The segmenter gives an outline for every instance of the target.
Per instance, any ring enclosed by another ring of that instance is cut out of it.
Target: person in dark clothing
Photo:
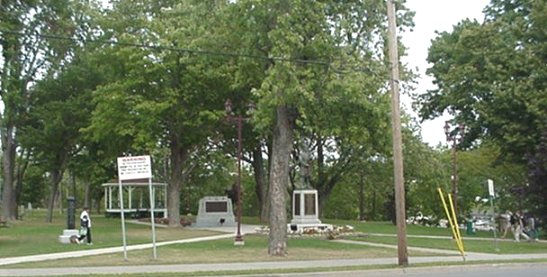
[[[510,221],[513,227],[513,230],[515,241],[520,241],[521,236],[528,240],[530,239],[529,236],[524,233],[524,228],[522,212],[518,211],[512,216]]]

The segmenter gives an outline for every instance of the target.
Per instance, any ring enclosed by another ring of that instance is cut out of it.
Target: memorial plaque
[[[68,203],[67,208],[67,229],[75,229],[76,224],[75,223],[76,204],[75,199],[74,197],[68,197],[67,200]]]
[[[205,209],[207,213],[220,212],[224,213],[228,211],[227,204],[227,202],[225,201],[219,201],[209,202],[209,201],[205,203]]]
[[[294,208],[293,206],[294,215],[299,216],[300,214],[300,194],[296,194],[292,197],[294,197]]]
[[[293,217],[289,227],[289,231],[295,231],[302,230],[302,228],[316,227],[323,226],[321,222],[318,218],[318,199],[317,190],[307,189],[305,190],[297,190],[293,191],[293,209],[292,213]]]
[[[310,194],[306,193],[304,197],[305,197],[305,215],[315,215],[316,208],[315,205],[315,194]]]

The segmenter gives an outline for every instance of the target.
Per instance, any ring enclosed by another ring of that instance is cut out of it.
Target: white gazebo
[[[122,184],[124,202],[123,207],[124,213],[131,213],[137,215],[141,213],[150,213],[151,208],[150,204],[149,189],[149,184],[147,180],[132,180],[130,181],[124,181]],[[104,190],[105,211],[110,214],[120,214],[121,212],[119,200],[119,184],[115,182],[101,184]],[[167,202],[167,183],[152,183],[152,193],[155,204],[154,208],[154,212],[163,213],[164,218],[168,217],[166,204]]]

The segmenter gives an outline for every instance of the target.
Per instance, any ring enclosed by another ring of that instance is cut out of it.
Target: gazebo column
[[[128,190],[128,208],[126,209],[131,210],[133,208],[132,205],[132,193],[134,189],[133,187],[129,186],[127,190]]]

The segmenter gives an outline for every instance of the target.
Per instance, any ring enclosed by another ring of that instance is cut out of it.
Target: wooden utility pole
[[[401,266],[408,266],[408,261],[407,243],[406,234],[405,196],[403,169],[402,140],[401,135],[400,105],[399,102],[399,72],[398,47],[396,31],[395,6],[392,0],[387,0],[388,32],[388,39],[389,57],[391,69],[390,81],[392,101],[392,115],[393,148],[395,195],[396,215],[398,243],[398,264]]]

